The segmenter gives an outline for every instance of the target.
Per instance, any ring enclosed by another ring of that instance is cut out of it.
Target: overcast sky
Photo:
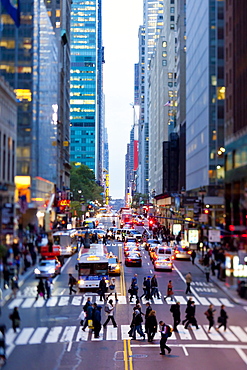
[[[105,63],[103,67],[103,86],[105,97],[105,123],[108,131],[110,170],[110,195],[114,198],[124,198],[125,174],[125,156],[130,135],[130,130],[133,123],[133,109],[130,104],[134,102],[134,64],[138,62],[138,31],[139,27],[143,22],[143,0],[102,0],[103,44],[105,48]]]

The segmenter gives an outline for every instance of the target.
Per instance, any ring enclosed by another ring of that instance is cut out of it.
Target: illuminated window
[[[218,140],[217,139],[217,135],[216,130],[213,130],[212,133],[212,141]]]
[[[172,79],[173,77],[173,73],[169,72],[168,75],[168,79]]]
[[[162,47],[165,47],[163,48],[167,47],[167,42],[165,41],[162,42]]]
[[[222,87],[217,87],[217,99],[220,100],[225,100],[225,88],[224,86]]]
[[[167,52],[165,50],[162,54],[163,57],[167,57]]]
[[[211,78],[211,82],[212,86],[216,86],[217,84],[217,80],[215,75],[212,75]]]

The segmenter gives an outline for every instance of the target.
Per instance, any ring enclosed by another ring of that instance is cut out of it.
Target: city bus
[[[77,243],[78,243],[76,230],[68,230],[64,231],[58,231],[53,234],[53,244],[60,247],[60,255],[63,256],[70,256],[77,251]]]
[[[98,226],[99,222],[97,218],[88,218],[84,220],[83,223],[83,227],[89,228],[90,229],[94,229]]]
[[[89,249],[81,248],[78,254],[77,263],[75,267],[78,272],[78,288],[81,290],[93,290],[99,288],[99,283],[103,276],[105,276],[107,288],[109,284],[108,266],[107,249],[105,245],[101,244],[91,244]]]

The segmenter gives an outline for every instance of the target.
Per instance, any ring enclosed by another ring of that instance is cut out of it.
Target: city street
[[[125,267],[121,242],[111,241],[108,245],[108,250],[118,255],[122,263],[122,275],[116,278],[116,284],[119,300],[116,306],[115,316],[118,328],[108,324],[107,328],[101,330],[100,339],[94,339],[88,327],[84,333],[80,328],[78,316],[89,295],[93,302],[101,303],[97,294],[92,292],[69,295],[68,280],[68,274],[71,273],[76,277],[75,265],[77,256],[75,255],[67,260],[60,275],[55,279],[52,296],[47,302],[41,297],[35,302],[37,282],[32,274],[25,282],[16,299],[9,300],[2,309],[2,322],[7,323],[7,362],[6,369],[86,369],[98,368],[103,369],[149,369],[154,367],[158,369],[190,368],[211,369],[232,369],[233,366],[241,370],[247,367],[247,332],[246,307],[237,305],[222,291],[211,282],[207,283],[204,275],[198,267],[192,265],[190,261],[175,261],[173,272],[156,272],[161,299],[156,298],[151,303],[152,307],[156,312],[158,322],[162,320],[169,324],[174,324],[170,310],[171,304],[170,298],[165,301],[166,289],[169,279],[173,283],[175,299],[180,301],[181,313],[181,319],[185,318],[186,301],[189,296],[185,294],[185,275],[190,271],[193,279],[192,288],[192,295],[196,305],[196,316],[199,326],[198,330],[194,328],[187,330],[180,324],[177,333],[173,333],[167,344],[173,349],[170,355],[160,356],[159,343],[160,333],[156,334],[154,343],[148,343],[137,336],[137,340],[130,340],[128,333],[133,311],[134,302],[130,304],[127,292],[134,272],[138,274],[139,295],[142,295],[142,283],[144,276],[151,276],[155,273],[147,251],[142,249],[143,267]],[[214,328],[208,335],[207,326],[208,322],[204,313],[211,302],[216,307],[215,319],[216,323],[221,304],[225,304],[227,313],[229,317],[227,331],[223,332],[222,327],[218,333]],[[15,306],[19,307],[21,322],[21,329],[15,334],[10,324],[9,315]],[[145,313],[145,299],[142,299],[142,309]],[[102,325],[105,319],[105,313],[102,309]]]

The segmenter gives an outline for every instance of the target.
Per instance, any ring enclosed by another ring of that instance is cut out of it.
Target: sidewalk
[[[28,271],[27,271],[23,274],[19,275],[18,283],[19,289],[23,285],[26,279],[33,273],[35,266],[31,266]],[[11,298],[12,290],[11,288],[5,289],[0,288],[2,289],[2,298],[1,307],[3,307],[7,301]]]
[[[210,279],[208,279],[212,282],[220,289],[232,300],[237,304],[247,307],[247,300],[245,299],[240,298],[240,296],[239,296],[235,286],[231,287],[227,287],[224,282],[218,279],[216,275],[214,277],[211,273],[210,275]],[[204,266],[202,266],[199,262],[200,256],[197,256],[195,260],[195,266],[197,266],[204,274]]]

